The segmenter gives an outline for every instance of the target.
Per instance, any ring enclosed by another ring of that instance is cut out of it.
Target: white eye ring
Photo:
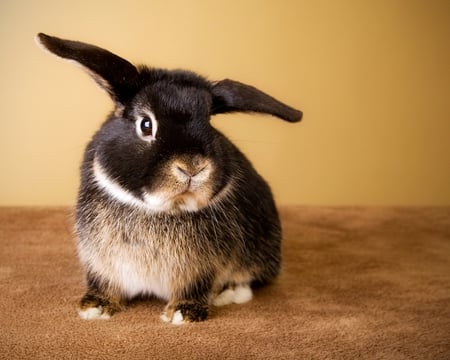
[[[158,125],[155,117],[153,113],[147,110],[145,113],[137,117],[135,124],[137,135],[143,140],[149,142],[156,140],[156,136]]]

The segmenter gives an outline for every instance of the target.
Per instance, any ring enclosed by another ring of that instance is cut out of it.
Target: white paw
[[[213,300],[213,305],[218,307],[228,305],[232,303],[234,298],[235,292],[233,289],[227,289],[223,291]]]
[[[102,307],[90,307],[92,308],[83,309],[79,309],[78,312],[79,316],[83,319],[87,320],[91,320],[98,319],[105,320],[110,318],[110,314],[104,313],[103,314]]]
[[[243,286],[238,286],[233,289],[227,289],[220,293],[213,301],[213,305],[218,307],[234,303],[241,304],[247,302],[251,300],[253,296],[251,288],[247,285]]]
[[[173,319],[169,319],[166,314],[167,313],[163,313],[160,317],[162,321],[176,325],[180,325],[185,323],[183,316],[180,310],[177,310],[174,314],[172,318]]]
[[[251,286],[245,285],[247,286],[239,286],[235,288],[235,295],[233,301],[233,303],[240,304],[250,301],[253,297],[252,291],[250,287]]]

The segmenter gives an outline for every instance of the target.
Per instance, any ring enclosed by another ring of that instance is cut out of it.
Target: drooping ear
[[[136,90],[139,76],[136,67],[124,59],[106,50],[99,47],[81,42],[61,39],[56,37],[49,36],[40,32],[36,38],[37,42],[50,52],[62,58],[74,61],[83,67],[86,71],[103,89],[107,91],[114,101],[122,104],[131,98],[134,94]]]
[[[213,99],[212,114],[226,113],[231,112],[256,112],[270,114],[290,122],[297,122],[301,120],[302,116],[302,112],[284,104],[267,94],[259,90],[252,86],[241,83],[233,80],[227,79],[214,83],[212,89]]]

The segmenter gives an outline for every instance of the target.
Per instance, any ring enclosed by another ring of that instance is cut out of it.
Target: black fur
[[[230,80],[225,80],[213,83],[192,72],[154,69],[143,66],[137,67],[108,51],[95,46],[39,34],[39,40],[46,48],[59,56],[79,62],[112,97],[116,105],[115,111],[110,115],[88,145],[84,157],[77,210],[77,228],[80,256],[87,272],[88,290],[81,302],[81,308],[97,307],[110,314],[119,310],[128,295],[114,275],[109,276],[97,267],[100,263],[115,269],[108,261],[122,261],[122,256],[113,251],[134,251],[139,260],[136,266],[143,267],[142,274],[155,269],[168,278],[170,291],[166,312],[170,318],[177,311],[181,312],[185,321],[205,320],[213,292],[240,285],[239,281],[260,285],[271,281],[278,274],[280,266],[281,228],[277,212],[270,189],[245,156],[221,133],[211,126],[210,117],[215,114],[236,111],[269,113],[290,122],[300,121],[302,113],[284,104],[251,86]],[[207,166],[211,173],[199,193],[209,194],[208,203],[193,211],[147,211],[115,199],[99,185],[93,169],[96,163],[100,164],[109,177],[128,193],[144,202],[146,195],[177,186],[175,181],[172,186],[167,175],[176,164],[181,163],[183,171],[193,170],[200,172]],[[140,116],[144,116],[148,109],[154,114],[158,124],[156,139],[149,144],[139,138],[136,129]],[[228,271],[232,274],[230,278],[222,279]],[[169,268],[162,268],[168,262],[172,264]],[[194,165],[203,161],[208,165]]]

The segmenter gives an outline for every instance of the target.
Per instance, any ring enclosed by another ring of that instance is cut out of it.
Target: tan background
[[[108,48],[134,62],[144,62],[155,66],[196,70],[212,79],[231,78],[252,84],[304,111],[304,123],[292,125],[264,116],[232,115],[215,117],[213,123],[227,134],[241,147],[271,184],[279,203],[346,205],[353,204],[450,205],[450,1],[394,0],[368,1],[355,0],[327,1],[248,0],[204,1],[140,0],[113,1],[1,0],[0,5],[0,172],[0,205],[65,205],[74,203],[78,184],[78,169],[85,144],[111,108],[111,102],[80,69],[43,53],[33,42],[34,35],[40,31],[63,37],[86,41]]]

